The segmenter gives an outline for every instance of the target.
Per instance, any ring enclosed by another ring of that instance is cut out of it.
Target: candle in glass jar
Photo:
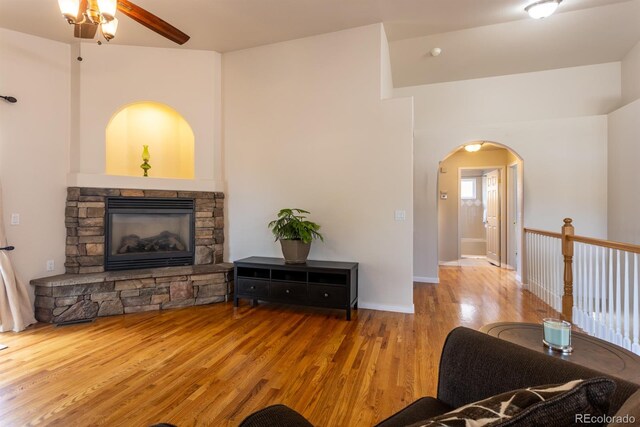
[[[557,319],[544,319],[543,327],[544,329],[544,340],[551,345],[559,347],[568,347],[571,343],[571,338],[570,333],[571,324],[567,322]]]

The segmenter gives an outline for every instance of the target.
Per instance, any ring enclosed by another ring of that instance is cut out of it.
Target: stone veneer
[[[180,191],[69,187],[67,193],[65,224],[67,228],[65,274],[35,279],[30,282],[35,288],[35,316],[40,322],[64,323],[88,320],[98,317],[207,304],[226,301],[233,292],[233,264],[223,263],[224,219],[223,214],[224,194],[219,192]],[[119,197],[178,198],[193,198],[195,202],[195,265],[114,271],[104,272],[105,228],[105,207],[106,197]]]
[[[42,322],[61,323],[74,322],[93,319],[98,317],[207,304],[226,301],[233,292],[233,265],[226,263],[216,264],[132,270],[79,274],[66,274],[31,280],[31,284],[35,286],[35,318]]]
[[[181,191],[126,189],[68,187],[65,215],[65,223],[67,231],[65,272],[69,274],[104,272],[105,231],[105,205],[106,197],[182,198],[193,198],[195,202],[195,265],[220,263],[223,259],[224,225],[223,209],[224,205],[224,194],[219,192]]]

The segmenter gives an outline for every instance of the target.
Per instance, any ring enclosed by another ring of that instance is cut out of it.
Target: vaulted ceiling
[[[640,38],[640,0],[564,0],[556,14],[542,21],[530,20],[523,9],[532,0],[179,0],[135,0],[136,4],[150,11],[190,35],[192,39],[183,46],[178,46],[125,17],[121,17],[117,37],[109,43],[144,46],[211,50],[225,52],[375,23],[383,22],[390,42],[395,86],[403,86],[581,65],[620,60]],[[55,0],[1,0],[0,5],[0,27],[6,28],[64,42],[75,43],[71,29],[61,16]],[[441,47],[444,53],[436,58],[429,56],[432,47]]]

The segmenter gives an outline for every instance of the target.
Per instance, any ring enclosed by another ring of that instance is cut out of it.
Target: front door
[[[494,265],[500,266],[500,208],[499,185],[499,170],[494,170],[486,174],[487,192],[487,209],[486,222],[487,260]]]

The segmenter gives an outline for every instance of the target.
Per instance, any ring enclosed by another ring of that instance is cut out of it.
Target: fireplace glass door
[[[112,270],[183,265],[193,265],[194,227],[193,200],[189,199],[184,204],[182,200],[170,199],[148,199],[112,198],[107,203],[107,249],[105,269]]]

